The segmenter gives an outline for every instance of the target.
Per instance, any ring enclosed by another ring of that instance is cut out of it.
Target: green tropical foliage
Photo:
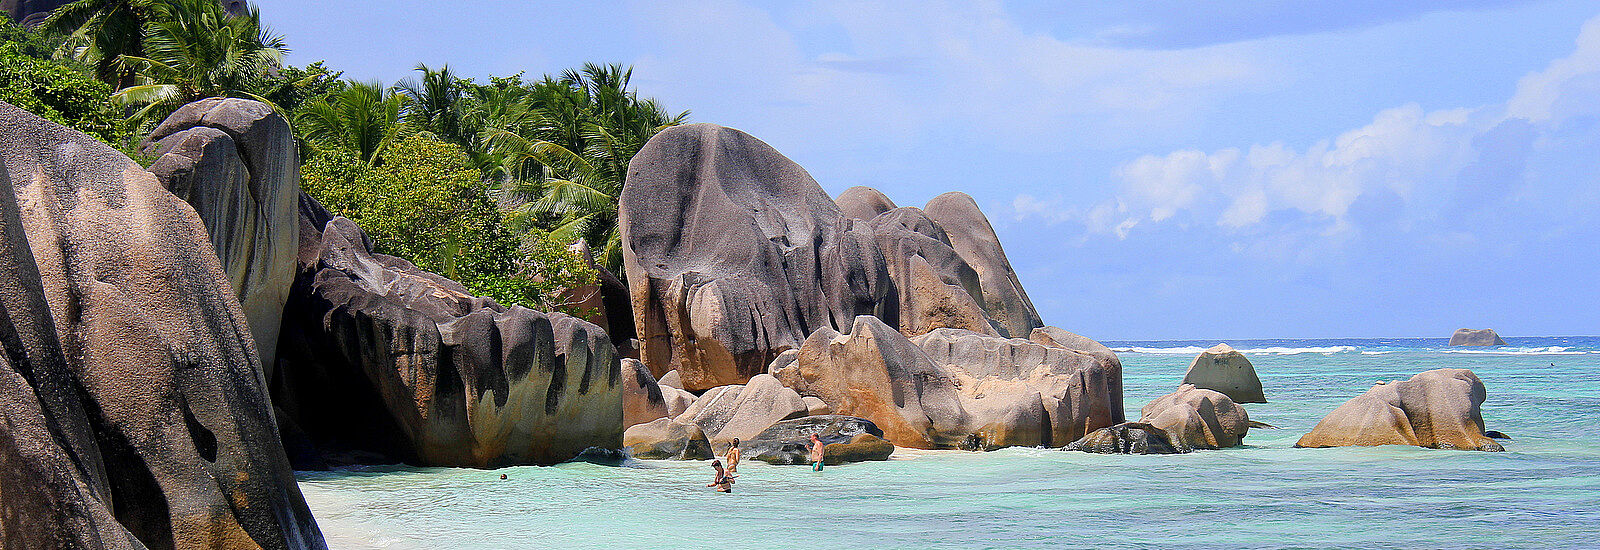
[[[129,132],[117,104],[111,100],[112,91],[109,86],[91,77],[79,67],[63,62],[41,57],[36,44],[11,41],[13,35],[7,33],[6,42],[0,44],[0,100],[17,106],[56,123],[81,131],[114,146],[126,147]],[[13,28],[7,20],[4,28]]]
[[[401,129],[401,113],[407,98],[384,87],[380,82],[365,83],[349,83],[342,89],[307,104],[293,117],[303,137],[317,150],[340,150],[354,153],[361,163],[375,166],[388,147],[397,137]]]
[[[247,14],[233,16],[217,0],[169,0],[154,7],[157,18],[146,23],[144,33],[144,56],[125,54],[119,56],[120,63],[136,72],[135,85],[122,88],[113,96],[124,103],[144,106],[133,115],[136,120],[159,120],[184,104],[210,97],[244,97],[271,104],[270,100],[256,92],[265,91],[269,72],[280,67],[287,48],[283,39],[260,24],[259,8],[252,7]]]
[[[134,71],[120,62],[122,56],[143,56],[146,24],[156,18],[157,7],[163,0],[76,0],[60,7],[42,23],[41,28],[68,35],[69,39],[60,47],[59,56],[72,58],[92,66],[94,76],[113,86],[125,86],[132,83]]]

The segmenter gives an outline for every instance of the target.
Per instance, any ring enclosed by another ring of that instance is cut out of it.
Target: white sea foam
[[[1572,351],[1571,347],[1553,346],[1547,347],[1510,347],[1491,349],[1450,349],[1442,350],[1443,353],[1464,354],[1510,355],[1582,355],[1593,352],[1581,351]]]

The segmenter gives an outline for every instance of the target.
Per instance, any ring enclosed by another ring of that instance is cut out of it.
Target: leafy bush
[[[404,258],[420,267],[460,282],[476,294],[487,296],[507,305],[520,304],[536,309],[574,311],[554,298],[559,290],[594,283],[595,273],[565,247],[539,239],[527,239],[506,229],[503,214],[498,210],[464,151],[457,145],[415,134],[396,141],[385,154],[383,163],[373,167],[348,150],[332,149],[318,153],[302,166],[302,187],[334,212],[352,219],[370,235],[380,252]]]
[[[112,91],[110,87],[65,62],[41,58],[33,54],[37,44],[8,41],[12,37],[7,33],[8,42],[0,44],[0,99],[56,123],[76,129],[114,146],[126,147],[129,133],[120,108],[111,99]]]

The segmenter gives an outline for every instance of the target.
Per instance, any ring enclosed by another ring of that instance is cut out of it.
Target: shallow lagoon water
[[[1241,448],[1166,456],[1116,456],[1017,448],[985,453],[902,450],[889,462],[831,467],[819,474],[799,466],[744,465],[732,495],[705,489],[712,473],[706,462],[642,461],[621,468],[582,463],[497,470],[395,467],[300,473],[301,487],[331,546],[338,548],[532,548],[553,547],[676,548],[790,546],[909,548],[1123,547],[1128,548],[1422,548],[1455,547],[1544,548],[1600,546],[1600,442],[1592,433],[1600,421],[1600,337],[1507,338],[1510,346],[1486,349],[1448,348],[1442,339],[1374,339],[1229,341],[1253,361],[1271,403],[1245,405],[1251,418],[1280,428],[1252,430]],[[1293,449],[1293,444],[1328,412],[1377,383],[1440,367],[1470,368],[1485,382],[1489,395],[1482,411],[1489,428],[1510,434],[1505,454],[1404,447]],[[1217,342],[1108,342],[1123,359],[1127,414],[1176,387],[1194,353]]]

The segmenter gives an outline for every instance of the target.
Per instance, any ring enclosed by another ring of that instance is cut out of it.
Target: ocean
[[[816,474],[805,467],[746,463],[731,495],[706,489],[713,473],[706,462],[636,461],[619,467],[585,463],[484,470],[393,466],[299,473],[300,485],[331,547],[407,549],[810,547],[841,548],[1569,548],[1600,546],[1600,337],[1507,337],[1508,347],[1451,349],[1443,339],[1228,340],[1252,360],[1270,403],[1245,405],[1251,419],[1278,427],[1251,430],[1243,447],[1182,455],[1118,456],[1019,447],[991,452],[899,450],[891,461],[831,467]],[[1327,413],[1376,384],[1440,367],[1470,368],[1483,380],[1489,396],[1482,409],[1487,428],[1509,434],[1504,454],[1400,447],[1296,449],[1292,445]],[[1140,406],[1175,389],[1194,355],[1218,341],[1104,342],[1122,357],[1128,418],[1137,419]]]

